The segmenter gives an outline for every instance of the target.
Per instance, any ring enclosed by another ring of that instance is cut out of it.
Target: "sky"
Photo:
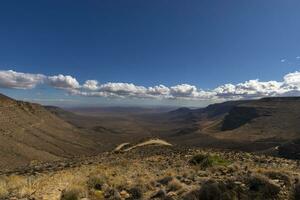
[[[300,13],[300,0],[185,0],[153,0],[149,1],[131,0],[126,1],[122,0],[51,0],[35,1],[31,0],[21,1],[10,0],[0,2],[0,92],[17,99],[60,106],[89,106],[140,105],[203,106],[211,103],[229,100],[258,98],[268,96],[295,96],[300,94]]]

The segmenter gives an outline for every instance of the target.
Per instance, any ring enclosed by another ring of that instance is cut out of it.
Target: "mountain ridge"
[[[3,95],[1,95],[0,98],[0,154],[1,158],[0,165],[2,167],[13,167],[25,164],[34,160],[56,160],[66,157],[70,157],[78,155],[88,155],[96,152],[97,146],[87,135],[68,123],[49,112],[41,105],[21,101],[17,101]]]
[[[99,113],[95,112],[90,116],[84,112],[76,113],[52,106],[43,106],[33,103],[18,101],[0,94],[0,154],[2,158],[0,166],[7,167],[14,167],[37,160],[45,161],[62,159],[80,155],[92,155],[112,149],[117,144],[128,142],[135,142],[145,138],[160,138],[165,139],[176,145],[190,147],[204,147],[262,152],[267,152],[284,157],[294,158],[294,154],[300,153],[299,143],[300,135],[300,127],[299,123],[300,115],[300,97],[285,97],[265,98],[257,100],[250,100],[234,101],[212,104],[204,108],[193,109],[189,108],[182,108],[170,111],[166,110],[158,111],[154,109],[142,114],[142,110],[135,107],[133,111],[128,108],[122,110],[121,116],[115,109],[111,108]]]

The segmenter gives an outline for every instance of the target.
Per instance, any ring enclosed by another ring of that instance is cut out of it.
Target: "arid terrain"
[[[89,155],[97,151],[99,144],[92,140],[90,135],[81,132],[73,126],[54,115],[49,112],[43,107],[41,105],[18,101],[16,101],[5,96],[1,95],[0,98],[0,150],[0,167],[13,167],[37,160],[56,160],[65,157],[72,157],[79,154],[85,155]]]
[[[0,167],[0,199],[54,200],[99,199],[156,199],[173,200],[182,199],[186,200],[251,199],[300,199],[299,140],[300,98],[295,97],[283,98],[269,98],[247,101],[230,101],[198,109],[182,108],[125,108],[119,107],[93,108],[79,108],[65,109],[19,101],[0,95],[0,102]]]
[[[71,109],[67,112],[61,109],[52,107],[46,107],[51,111],[64,120],[83,130],[101,135],[101,139],[105,139],[116,145],[122,142],[137,140],[147,137],[160,137],[178,145],[200,147],[211,147],[215,148],[239,150],[251,152],[259,152],[291,158],[299,158],[299,150],[300,126],[299,122],[300,98],[296,97],[276,97],[272,98],[265,98],[258,100],[236,101],[230,101],[222,103],[209,105],[208,107],[198,109],[182,108],[171,110],[169,108],[157,110],[130,108],[123,109],[111,108],[94,109],[84,108]]]
[[[0,195],[1,199],[34,199],[45,200],[60,199],[64,200],[89,199],[135,200],[142,199],[186,200],[253,199],[299,199],[300,192],[299,175],[299,162],[275,157],[232,151],[218,151],[210,149],[186,148],[173,147],[164,143],[155,143],[151,145],[144,142],[144,145],[138,144],[130,150],[123,151],[124,147],[114,152],[101,153],[97,156],[62,160],[58,162],[51,162],[37,163],[21,168],[9,171],[1,172]]]
[[[300,0],[215,0],[59,0],[0,0],[0,200],[300,200]]]

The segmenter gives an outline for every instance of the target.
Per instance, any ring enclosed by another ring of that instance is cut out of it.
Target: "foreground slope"
[[[0,198],[31,199],[63,200],[70,199],[81,199],[142,200],[146,199],[163,200],[205,200],[210,199],[227,200],[238,199],[249,200],[253,199],[262,200],[275,200],[298,199],[300,192],[299,176],[300,174],[299,167],[296,161],[268,156],[262,156],[246,153],[193,148],[186,149],[168,146],[145,146],[136,144],[140,147],[121,153],[104,153],[94,157],[68,160],[52,163],[39,163],[17,170],[4,173],[0,179]]]
[[[65,122],[49,112],[40,105],[20,101],[16,101],[3,95],[0,95],[0,158],[1,156],[0,167],[15,167],[36,160],[54,160],[66,157],[70,157],[76,155],[95,153],[96,144],[83,133],[73,126]]]

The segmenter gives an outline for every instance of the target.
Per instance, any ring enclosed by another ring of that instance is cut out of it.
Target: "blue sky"
[[[150,87],[162,84],[167,87],[171,87],[185,83],[206,90],[211,90],[227,83],[236,84],[251,80],[269,81],[274,80],[283,83],[283,78],[286,74],[296,72],[300,65],[300,30],[300,1],[294,0],[254,0],[250,1],[232,0],[190,0],[186,1],[170,0],[154,0],[148,1],[132,0],[128,1],[120,0],[89,0],[81,1],[71,0],[17,1],[0,1],[0,70],[6,71],[10,70],[27,74],[42,74],[46,76],[54,76],[59,74],[73,76],[82,86],[86,80],[96,80],[103,85],[108,82],[119,83],[131,83],[137,86]],[[67,91],[41,84],[29,89],[17,89],[2,85],[1,92],[17,98],[35,101],[42,103],[47,99],[54,99],[49,103],[57,105],[70,104],[63,100],[72,100],[77,105],[143,104],[186,105],[203,105],[211,102],[209,98],[192,100],[185,98],[167,98],[163,99],[143,98],[108,98],[100,95],[96,97],[91,95],[74,95]]]

